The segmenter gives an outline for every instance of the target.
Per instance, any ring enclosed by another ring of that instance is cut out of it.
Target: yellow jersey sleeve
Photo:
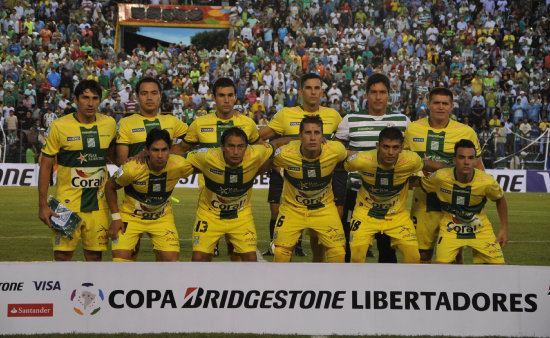
[[[116,139],[116,143],[122,145],[128,145],[132,143],[131,138],[131,130],[129,124],[129,120],[124,118],[119,121],[119,122],[117,134]]]
[[[113,177],[117,185],[124,187],[130,185],[134,180],[134,175],[133,177],[131,168],[137,165],[137,161],[131,161],[126,163],[118,169],[115,173]]]
[[[504,192],[503,190],[495,179],[493,178],[489,184],[488,183],[486,189],[485,193],[487,197],[493,201],[495,201],[504,197]],[[490,176],[489,174],[486,175]]]
[[[186,134],[188,130],[188,127],[186,123],[172,115],[168,115],[171,119],[173,121],[174,127],[174,133],[173,138],[181,138],[183,139]]]
[[[288,110],[288,108],[283,108],[276,114],[275,115],[269,123],[268,126],[269,127],[276,133],[280,135],[284,135],[285,129],[285,120],[284,118],[285,114]]]
[[[194,145],[198,144],[199,142],[199,129],[197,119],[190,124],[190,125],[184,138],[184,141],[189,144]]]
[[[42,153],[49,157],[55,157],[59,152],[61,148],[60,137],[58,128],[59,124],[56,119],[49,127],[45,134],[45,141],[42,149]]]

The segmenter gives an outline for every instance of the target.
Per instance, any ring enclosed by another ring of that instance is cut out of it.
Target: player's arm
[[[485,171],[485,169],[482,158],[480,155],[479,157],[477,157],[475,168],[478,169]]]
[[[39,171],[38,187],[39,197],[39,219],[51,228],[50,217],[52,216],[57,217],[58,215],[48,206],[47,202],[47,198],[48,190],[50,179],[50,174],[52,170],[55,158],[43,155],[42,160]]]
[[[341,143],[347,148],[348,148],[349,142],[344,140],[340,139],[334,135],[332,138],[333,141],[337,141]]]
[[[495,241],[500,244],[503,249],[508,241],[508,214],[507,203],[504,196],[496,201],[496,206],[500,221],[501,225],[501,229]]]
[[[127,160],[128,159],[129,151],[129,146],[126,144],[116,144],[116,151],[115,164],[119,166],[123,165]]]
[[[105,186],[105,194],[106,200],[112,216],[112,221],[109,228],[109,236],[112,240],[116,240],[118,237],[119,230],[123,235],[125,231],[124,225],[120,217],[118,205],[117,193],[116,191],[122,187],[116,183],[116,176],[109,178]]]
[[[424,159],[423,160],[424,165],[423,170],[429,172],[431,172],[430,173],[440,169],[450,167],[450,166],[440,162],[429,160],[426,158]]]
[[[173,154],[180,155],[180,156],[192,149],[194,146],[195,145],[185,142],[185,140],[182,140],[181,142],[172,145],[171,152]]]
[[[265,141],[266,140],[270,139],[276,136],[277,134],[272,128],[268,126],[265,126],[259,131],[260,139]]]

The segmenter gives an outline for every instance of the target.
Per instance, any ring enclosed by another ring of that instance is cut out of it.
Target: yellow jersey
[[[472,141],[476,148],[476,156],[481,156],[481,149],[477,135],[473,129],[466,125],[450,119],[446,127],[442,129],[435,129],[430,126],[428,116],[409,124],[404,134],[404,149],[415,151],[419,155],[423,158],[453,166],[454,145],[462,139],[467,139]]]
[[[284,180],[282,196],[282,204],[286,204],[298,209],[311,210],[319,209],[329,205],[334,204],[334,197],[331,185],[332,178],[334,170],[337,164],[345,160],[347,156],[347,151],[341,143],[336,141],[328,141],[322,145],[321,153],[319,157],[312,159],[305,158],[302,154],[301,149],[301,140],[295,140],[282,147],[277,149],[274,156],[274,165],[284,169]]]
[[[368,216],[379,219],[383,219],[388,215],[393,215],[406,211],[407,196],[410,176],[423,169],[423,161],[417,153],[405,150],[400,153],[394,165],[388,166],[384,166],[378,162],[378,151],[374,149],[372,150],[360,152],[348,158],[344,164],[344,168],[348,171],[353,172],[357,171],[361,175],[362,184],[357,197],[355,209],[365,207],[368,209]]]
[[[250,212],[250,203],[252,187],[259,168],[273,155],[273,147],[270,143],[261,145],[252,145],[247,147],[241,164],[234,167],[228,166],[224,158],[223,153],[221,148],[203,148],[186,154],[186,158],[193,166],[201,171],[204,176],[205,184],[204,188],[200,191],[199,202],[199,209],[211,213],[220,219],[231,219],[238,218],[240,213],[246,212]]]
[[[220,119],[214,112],[200,117],[191,123],[184,139],[185,142],[192,145],[197,145],[201,148],[212,148],[220,146],[222,133],[226,130],[233,127],[240,127],[247,135],[249,144],[252,144],[258,141],[259,137],[257,126],[253,120],[246,116],[242,115],[234,116],[227,120]]]
[[[161,170],[157,172],[151,170],[148,163],[139,163],[134,160],[126,163],[118,169],[114,176],[115,182],[124,188],[125,196],[121,207],[120,212],[142,219],[149,220],[157,219],[165,215],[171,214],[171,201],[170,197],[174,189],[180,178],[184,178],[192,174],[194,169],[186,159],[180,156],[170,154],[166,166]]]
[[[184,122],[172,115],[159,114],[154,117],[145,117],[140,114],[136,113],[120,120],[116,141],[117,145],[125,145],[129,146],[129,157],[135,156],[138,153],[145,147],[145,141],[148,134],[153,128],[163,129],[168,131],[171,139],[178,138],[182,138],[187,133],[188,127]]]
[[[330,139],[332,134],[335,133],[342,118],[338,112],[331,108],[320,106],[318,112],[310,112],[304,111],[302,107],[297,106],[295,107],[285,107],[278,112],[269,123],[268,126],[278,134],[282,136],[295,137],[299,135],[299,129],[302,119],[306,116],[320,116],[323,123],[323,133],[326,139]]]
[[[114,119],[102,114],[96,114],[96,121],[91,124],[81,124],[74,113],[62,117],[52,122],[45,134],[45,139],[41,154],[50,157],[57,157],[58,168],[57,173],[57,183],[56,198],[70,209],[76,212],[88,212],[106,209],[107,205],[104,195],[104,186],[108,177],[106,164],[109,147],[116,134],[116,123]]]
[[[456,238],[476,238],[476,233],[487,231],[493,231],[491,224],[486,215],[484,207],[488,198],[494,201],[504,197],[504,192],[496,180],[490,175],[481,170],[474,169],[474,174],[472,180],[467,183],[461,183],[456,179],[455,168],[447,168],[438,170],[429,176],[421,178],[421,188],[427,193],[435,193],[440,202],[440,205],[443,212],[443,216],[440,222],[440,229],[449,233],[456,234]]]

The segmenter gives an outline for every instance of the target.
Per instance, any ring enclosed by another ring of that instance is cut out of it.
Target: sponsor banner
[[[231,6],[209,6],[155,5],[127,4],[118,4],[119,22],[122,25],[158,26],[169,27],[201,27],[224,28],[229,28],[230,24],[229,19],[231,11]]]
[[[208,332],[327,335],[335,334],[374,335],[550,336],[550,267],[462,265],[458,266],[377,264],[314,264],[304,263],[282,264],[253,264],[221,262],[203,264],[191,263],[133,263],[126,264],[107,262],[99,264],[76,262],[11,263],[0,263],[1,283],[15,286],[0,292],[0,304],[9,304],[0,309],[0,334],[69,333],[113,333]]]
[[[490,169],[486,171],[495,178],[505,192],[550,192],[550,171],[518,170],[492,170]],[[38,174],[39,166],[36,164],[8,164],[0,164],[0,186],[38,186]],[[180,180],[176,186],[178,188],[198,188],[198,175],[194,174],[192,176]],[[261,174],[254,179],[254,189],[268,189],[269,185],[269,178],[267,174]],[[102,180],[101,172],[96,173],[92,172],[96,176],[89,178],[90,174],[86,175],[89,184],[93,185]],[[108,165],[109,176],[112,176],[117,171],[118,167],[114,165]],[[74,175],[76,184],[82,185],[82,173],[78,173]]]

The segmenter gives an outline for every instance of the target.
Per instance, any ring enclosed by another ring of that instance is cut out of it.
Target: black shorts
[[[268,203],[273,203],[280,204],[284,181],[280,174],[274,170],[269,171],[269,178],[270,178],[269,182],[268,199]]]
[[[346,196],[346,189],[348,173],[345,171],[335,171],[333,175],[332,182],[332,188],[334,196],[335,206],[342,206],[345,204]]]

